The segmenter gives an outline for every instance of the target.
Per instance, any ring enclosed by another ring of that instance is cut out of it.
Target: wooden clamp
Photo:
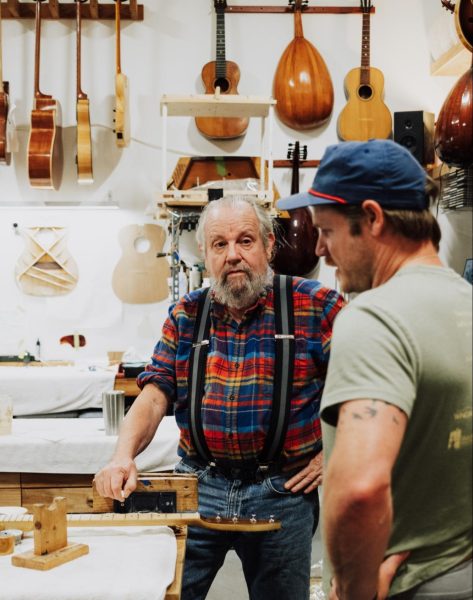
[[[34,550],[12,556],[12,564],[16,566],[30,568],[38,570],[47,570],[89,553],[89,548],[87,544],[67,543],[67,503],[65,498],[57,496],[49,507],[42,504],[35,504],[33,517],[34,539]]]

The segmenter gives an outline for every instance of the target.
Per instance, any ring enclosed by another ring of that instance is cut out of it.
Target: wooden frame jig
[[[76,19],[76,7],[75,2],[59,2],[59,0],[42,0],[41,13],[41,19]],[[3,2],[0,1],[1,16],[5,19],[34,19],[36,2],[32,1],[28,2],[21,2],[18,0],[7,0]],[[82,19],[99,20],[114,20],[115,16],[115,3],[102,3],[98,0],[88,0],[83,3],[81,14]],[[144,9],[142,4],[138,4],[136,0],[121,0],[120,13],[120,18],[124,20],[131,20],[142,21],[144,18]]]

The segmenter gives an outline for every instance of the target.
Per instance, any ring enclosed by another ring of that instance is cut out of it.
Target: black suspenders
[[[289,423],[294,367],[295,350],[292,278],[284,275],[274,275],[275,347],[275,373],[272,410],[269,428],[263,449],[258,459],[259,466],[263,468],[278,459],[283,447]],[[209,348],[210,320],[210,295],[208,287],[200,296],[194,329],[193,341],[189,361],[189,383],[188,387],[189,409],[189,428],[192,445],[200,458],[211,464],[214,460],[208,448],[203,431],[201,409],[204,390],[207,356]]]

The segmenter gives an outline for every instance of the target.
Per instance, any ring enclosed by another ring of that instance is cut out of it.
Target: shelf
[[[251,13],[255,14],[274,13],[294,13],[294,6],[256,6],[251,5],[241,6],[232,6],[228,5],[225,9],[225,13]],[[361,13],[365,11],[361,7],[345,6],[306,6],[302,8],[302,14],[338,14]],[[371,7],[369,13],[375,13],[375,7]]]
[[[461,75],[471,66],[472,60],[472,53],[468,51],[461,42],[459,42],[444,53],[435,61],[431,65],[431,75],[438,76],[444,76]]]
[[[276,100],[267,97],[247,96],[224,94],[204,94],[202,95],[193,95],[177,96],[163,95],[161,99],[161,115],[163,115],[163,108],[166,107],[168,116],[215,117],[266,117],[269,115],[270,107],[276,105]]]
[[[1,15],[3,19],[35,19],[36,2],[21,2],[18,0],[9,0],[0,3]],[[42,1],[41,10],[41,19],[76,19],[76,2],[64,3],[57,0]],[[81,8],[81,19],[107,20],[111,20],[115,19],[115,3],[110,3],[104,4],[96,0],[89,0],[89,2],[84,3]],[[128,4],[123,3],[127,0],[123,0],[120,9],[120,18],[124,20],[135,20],[142,21],[144,18],[144,12],[143,5],[137,4],[137,0],[131,0]]]

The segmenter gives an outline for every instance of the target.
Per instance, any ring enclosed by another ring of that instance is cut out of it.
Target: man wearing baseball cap
[[[342,291],[359,293],[337,316],[332,339],[330,363],[322,401],[323,437],[327,466],[324,479],[323,512],[324,537],[329,560],[324,563],[324,577],[330,569],[330,600],[413,599],[464,600],[472,598],[472,286],[439,260],[440,229],[428,205],[438,196],[434,185],[408,150],[389,140],[371,140],[367,142],[346,142],[327,148],[310,191],[279,200],[278,207],[285,210],[313,205],[319,234],[316,253],[335,269]]]

